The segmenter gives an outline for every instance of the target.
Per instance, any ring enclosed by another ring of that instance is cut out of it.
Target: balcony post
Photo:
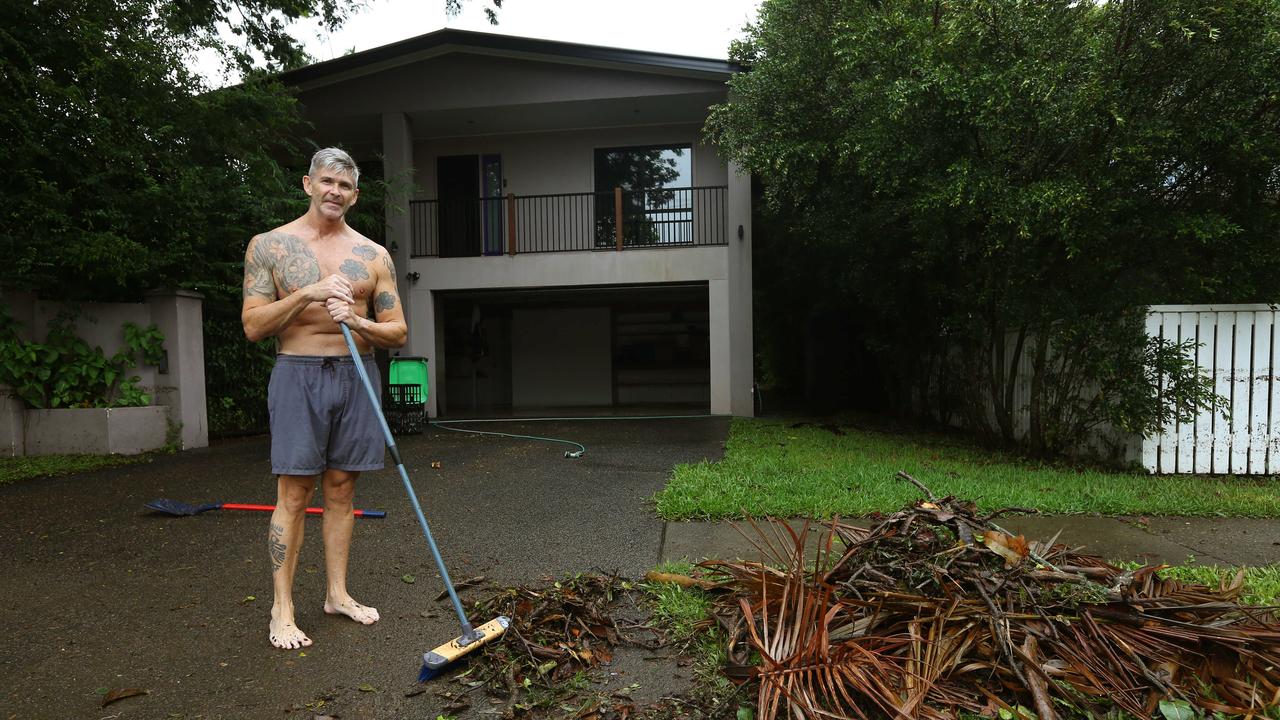
[[[621,187],[615,187],[614,199],[615,199],[615,221],[616,251],[622,251],[624,242],[623,215],[623,192]]]
[[[508,252],[511,257],[517,254],[516,205],[516,199],[514,193],[507,193],[507,199],[508,221]]]

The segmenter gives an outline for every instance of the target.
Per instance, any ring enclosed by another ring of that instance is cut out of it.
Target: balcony
[[[627,190],[622,188],[604,192],[494,197],[447,201],[435,200],[411,201],[412,257],[474,257],[505,254],[592,251],[614,251],[727,245],[727,186]]]

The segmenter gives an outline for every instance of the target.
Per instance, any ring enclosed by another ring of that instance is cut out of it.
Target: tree
[[[0,167],[0,195],[6,200],[0,218],[0,252],[7,266],[0,288],[37,291],[52,299],[130,300],[155,287],[186,287],[204,292],[212,429],[226,399],[235,412],[264,413],[257,399],[272,353],[246,343],[239,329],[241,263],[248,238],[302,213],[298,180],[304,169],[281,164],[303,162],[309,153],[296,142],[306,130],[293,97],[271,74],[309,61],[299,44],[284,31],[288,22],[315,14],[331,29],[341,24],[355,5],[331,0],[0,0]],[[212,90],[185,65],[189,51],[210,48],[244,79],[238,85]],[[365,200],[376,200],[379,188],[365,184]],[[447,8],[460,10],[459,0],[444,0]]]
[[[707,132],[728,154],[763,179],[770,208],[789,218],[806,242],[843,259],[830,290],[853,295],[872,319],[870,334],[883,351],[903,396],[947,397],[933,392],[941,365],[971,421],[1012,439],[1012,370],[1026,353],[1033,362],[1032,443],[1055,450],[1070,440],[1050,424],[1058,411],[1046,407],[1053,379],[1102,362],[1073,352],[1096,339],[1126,334],[1135,307],[1157,302],[1275,300],[1280,259],[1273,249],[1280,221],[1280,6],[1268,0],[1075,3],[1069,0],[1030,3],[1008,0],[845,2],[841,0],[765,0],[758,22],[731,53],[750,70],[733,78],[731,101],[713,110]],[[1204,390],[1184,368],[1165,395]],[[1161,418],[1149,414],[1124,421],[1133,428],[1148,429]],[[1092,422],[1115,421],[1115,407],[1107,407]],[[1169,360],[1174,348],[1149,348]]]

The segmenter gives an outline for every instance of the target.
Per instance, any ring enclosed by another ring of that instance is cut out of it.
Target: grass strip
[[[652,624],[666,631],[677,647],[691,656],[693,673],[696,683],[695,697],[701,702],[713,707],[729,700],[734,696],[736,687],[720,672],[728,658],[723,635],[710,616],[712,600],[708,593],[697,588],[685,588],[673,583],[645,582],[640,585],[650,595],[653,602]],[[658,572],[685,575],[689,575],[694,567],[691,563],[667,561],[655,568]]]
[[[0,485],[43,477],[48,477],[90,471],[117,466],[147,462],[151,460],[150,456],[144,454],[140,455],[65,455],[29,456],[0,459]]]
[[[860,516],[875,512],[892,512],[921,497],[914,487],[894,477],[900,469],[914,475],[939,495],[952,495],[976,501],[981,508],[1028,507],[1052,514],[1163,515],[1259,517],[1280,517],[1280,480],[1272,476],[1236,476],[1154,475],[1039,462],[973,445],[962,438],[941,434],[901,433],[801,423],[792,420],[736,418],[732,423],[723,461],[676,465],[671,481],[654,498],[657,511],[666,520],[703,520],[760,516],[829,518],[835,515]]]

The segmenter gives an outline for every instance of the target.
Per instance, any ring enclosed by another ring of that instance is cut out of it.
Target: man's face
[[[311,199],[311,205],[323,217],[336,220],[342,218],[350,207],[356,203],[359,193],[351,173],[329,168],[318,170],[317,176],[304,176],[303,181],[304,190]]]

